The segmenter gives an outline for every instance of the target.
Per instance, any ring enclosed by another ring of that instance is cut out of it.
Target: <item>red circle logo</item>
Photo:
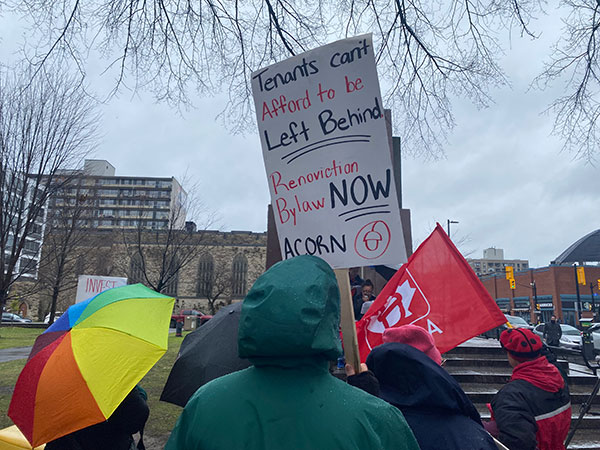
[[[363,258],[368,259],[374,259],[383,255],[389,246],[391,238],[391,233],[387,224],[384,221],[378,220],[369,223],[362,227],[356,236],[354,245],[356,253]]]

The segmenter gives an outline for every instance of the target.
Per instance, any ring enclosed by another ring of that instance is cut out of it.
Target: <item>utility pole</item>
[[[535,280],[533,280],[530,284],[532,288],[534,303],[533,307],[534,315],[537,313],[537,303],[538,305],[537,296],[537,288]]]
[[[581,320],[581,310],[582,310],[580,294],[579,285],[579,283],[577,271],[577,266],[578,265],[574,264],[574,277],[576,289],[578,313],[578,322],[580,318]]]
[[[593,287],[594,287],[592,282],[590,282],[590,287],[592,314],[592,320],[594,320],[596,315],[596,311],[594,295],[594,291]]]

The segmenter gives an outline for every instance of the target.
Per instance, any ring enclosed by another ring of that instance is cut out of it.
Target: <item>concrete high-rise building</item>
[[[14,267],[13,273],[24,280],[37,279],[47,211],[46,208],[42,206],[31,223],[30,228],[24,239],[24,244],[17,262]],[[16,189],[11,191],[6,190],[1,194],[4,196],[3,200],[6,210],[6,214],[11,216],[4,224],[7,240],[4,246],[4,262],[5,272],[11,258],[13,245],[16,237],[17,247],[23,238],[25,223],[30,220],[25,218],[29,215],[31,206],[33,201],[33,189],[28,190],[27,196],[22,206]],[[16,218],[17,215],[21,215],[21,219]]]
[[[82,171],[70,170],[64,171],[63,175],[71,178],[66,187],[50,199],[49,209],[52,213],[72,210],[76,204],[82,209],[80,216],[80,226],[98,229],[131,228],[163,229],[171,226],[177,229],[183,229],[186,221],[186,204],[187,194],[175,177],[150,177],[116,176],[116,169],[107,160],[86,160]]]
[[[496,273],[505,273],[505,266],[512,266],[515,272],[525,270],[529,268],[529,260],[512,259],[508,260],[504,258],[504,249],[492,248],[494,247],[483,250],[483,258],[478,259],[472,258],[467,258],[467,261],[471,267],[478,276],[483,276]]]

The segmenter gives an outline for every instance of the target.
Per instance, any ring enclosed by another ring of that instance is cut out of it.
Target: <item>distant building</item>
[[[41,208],[25,238],[25,242],[17,263],[14,268],[13,272],[16,276],[25,280],[33,280],[37,279],[44,233],[47,212],[46,208]],[[6,190],[1,194],[6,197],[3,200],[6,207],[5,213],[15,216],[19,214],[24,217],[28,215],[32,201],[33,190],[28,190],[27,198],[25,200],[25,207],[13,206],[19,204],[16,189],[11,191]],[[4,263],[5,271],[9,261],[14,241],[16,235],[18,242],[25,231],[23,230],[24,224],[18,222],[16,217],[11,217],[11,222],[3,225],[7,233],[7,239],[4,249]]]
[[[498,273],[505,273],[505,266],[512,266],[515,272],[529,269],[529,260],[512,259],[508,260],[504,258],[504,250],[497,248],[488,248],[483,251],[483,258],[477,259],[471,258],[467,258],[467,261],[471,267],[478,276],[483,276]]]
[[[521,271],[514,274],[515,281],[513,290],[504,274],[493,273],[481,277],[482,282],[500,309],[507,314],[517,315],[532,323],[549,321],[551,316],[555,315],[564,323],[578,325],[581,317],[598,319],[600,310],[600,228],[577,240],[555,259],[549,266],[524,270],[521,262]],[[578,277],[578,268],[582,272]]]
[[[551,316],[555,315],[564,323],[578,326],[580,316],[598,311],[600,304],[599,290],[600,266],[584,266],[586,285],[578,284],[574,267],[550,265],[545,267],[535,268],[515,273],[515,289],[510,289],[510,283],[503,274],[492,274],[481,277],[481,281],[499,307],[504,313],[523,317],[527,321],[533,323],[549,321]]]
[[[236,231],[224,232],[213,230],[203,230],[192,233],[186,245],[198,247],[193,258],[183,268],[182,266],[163,292],[176,298],[175,309],[198,309],[206,313],[210,312],[207,295],[212,289],[211,296],[218,289],[221,293],[215,305],[219,306],[242,300],[259,275],[265,270],[266,258],[266,233],[258,233],[246,231]],[[75,301],[77,276],[83,273],[78,266],[82,260],[86,260],[86,274],[119,277],[127,277],[130,284],[141,282],[146,284],[139,265],[134,262],[136,255],[127,250],[127,242],[136,240],[138,236],[135,230],[124,231],[108,230],[90,230],[78,244],[66,270],[69,275],[64,284],[70,287],[60,292],[56,309],[63,311]],[[164,245],[156,241],[156,233],[149,233],[143,245],[149,258],[146,262],[149,268],[148,274],[152,279],[159,268]],[[40,290],[36,293],[28,295],[26,301],[31,316],[42,318],[50,311],[50,297],[46,291]],[[175,233],[190,233],[190,231],[180,230]],[[166,235],[166,231],[157,231]]]
[[[82,171],[70,170],[63,171],[63,176],[72,178],[66,187],[50,199],[49,208],[52,213],[66,211],[73,208],[76,203],[80,203],[85,211],[81,216],[80,226],[97,229],[134,228],[162,229],[167,228],[171,220],[175,229],[183,229],[186,221],[186,192],[174,177],[149,177],[115,176],[115,167],[105,160],[86,160]]]

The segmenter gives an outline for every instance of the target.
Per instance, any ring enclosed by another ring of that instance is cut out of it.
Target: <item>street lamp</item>
[[[450,224],[457,224],[460,222],[448,219],[447,222],[447,233],[449,238],[450,236]]]

